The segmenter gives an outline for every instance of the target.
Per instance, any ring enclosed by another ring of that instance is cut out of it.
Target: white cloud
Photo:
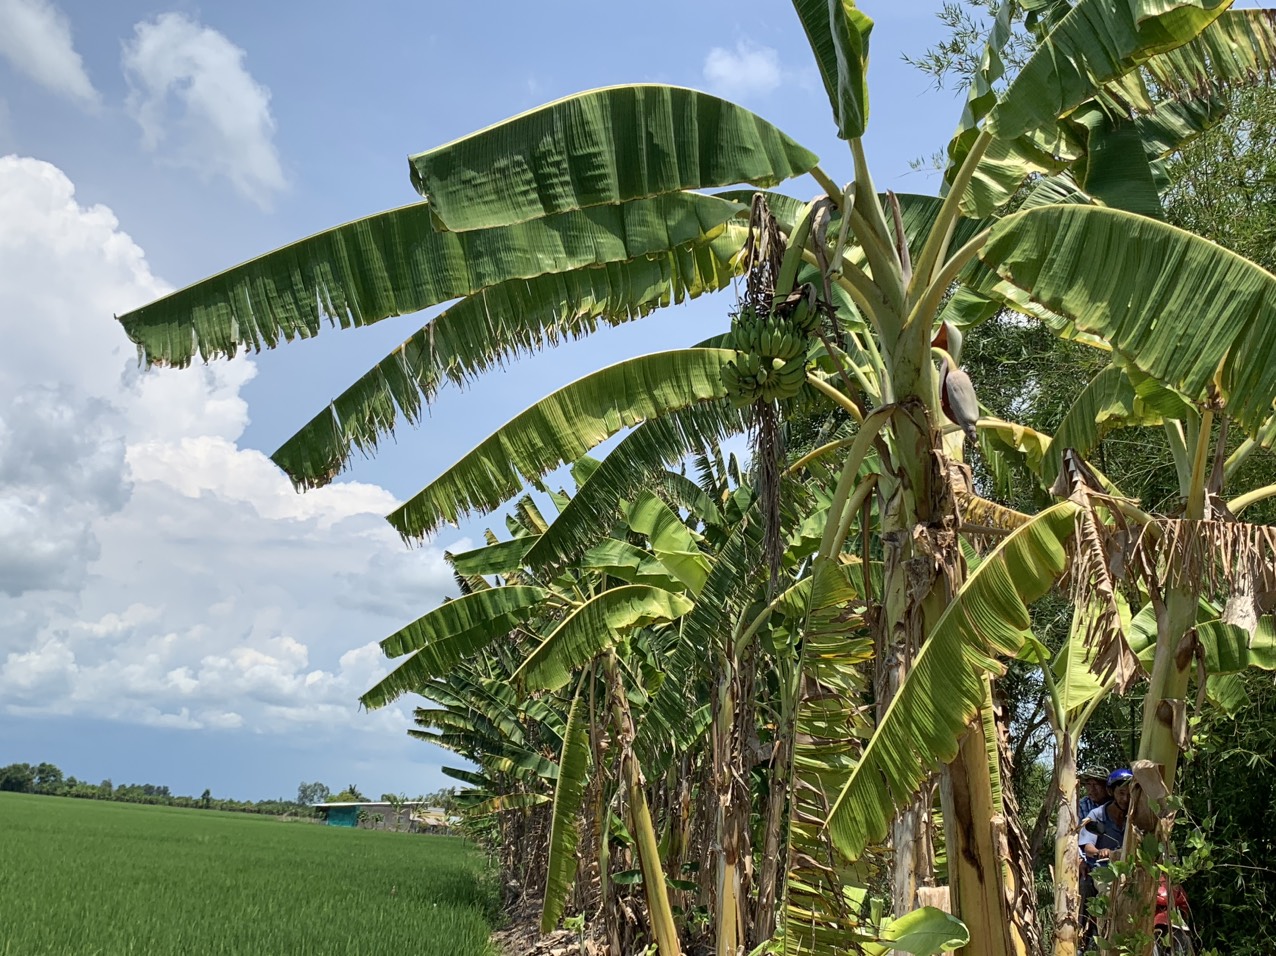
[[[86,106],[93,107],[99,103],[99,95],[86,74],[81,58],[73,46],[68,18],[49,0],[0,0],[0,54],[17,70],[53,92]]]
[[[144,148],[163,151],[164,160],[195,171],[204,178],[223,177],[240,193],[264,208],[287,184],[273,140],[276,124],[270,109],[270,93],[244,68],[245,52],[220,33],[178,13],[164,13],[150,21],[136,23],[134,37],[123,46],[122,65],[131,88],[126,107],[142,128]]]
[[[734,51],[716,46],[707,54],[703,69],[703,75],[710,91],[729,99],[742,98],[770,93],[781,85],[783,74],[777,52],[772,48],[757,46],[742,40],[736,46]]]
[[[361,715],[356,699],[388,670],[375,641],[432,607],[453,585],[439,547],[408,552],[382,517],[396,502],[385,488],[346,481],[300,496],[263,454],[236,444],[249,418],[240,390],[256,369],[246,358],[183,371],[140,372],[133,347],[111,316],[164,293],[168,286],[151,274],[144,255],[105,206],[81,207],[65,174],[47,163],[9,156],[0,162],[0,334],[6,346],[0,353],[0,713],[119,720],[153,727],[283,735],[304,728],[303,739],[360,737],[369,752],[410,724],[402,707]]]

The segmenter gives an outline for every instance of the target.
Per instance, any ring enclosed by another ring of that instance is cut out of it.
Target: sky
[[[405,736],[415,699],[368,714],[356,701],[389,668],[376,643],[455,592],[442,553],[467,549],[500,514],[447,529],[421,547],[407,549],[382,518],[520,409],[578,376],[633,354],[691,344],[725,327],[730,295],[707,298],[516,363],[467,390],[442,394],[419,434],[409,430],[327,488],[298,495],[267,456],[335,395],[425,322],[428,312],[286,346],[276,351],[179,371],[145,371],[113,317],[200,278],[316,231],[415,200],[405,157],[574,91],[627,82],[660,82],[706,89],[753,109],[816,153],[838,182],[851,178],[849,149],[835,137],[826,96],[791,6],[776,2],[520,3],[173,2],[0,0],[0,763],[50,761],[83,780],[166,784],[176,792],[246,799],[292,796],[302,780],[414,795],[449,784],[438,768],[458,758]],[[957,123],[961,102],[900,60],[941,38],[937,0],[867,0],[860,5],[873,18],[868,155],[878,187],[933,193],[934,175],[910,171],[909,161],[940,150]],[[782,188],[806,200],[818,189],[805,178]]]

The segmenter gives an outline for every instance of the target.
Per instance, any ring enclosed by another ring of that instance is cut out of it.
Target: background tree
[[[303,806],[310,806],[317,803],[329,802],[331,795],[331,791],[327,785],[318,781],[308,783],[303,781],[298,787],[296,802]]]
[[[0,790],[12,792],[30,793],[35,791],[36,773],[36,767],[26,763],[16,763],[0,768]]]

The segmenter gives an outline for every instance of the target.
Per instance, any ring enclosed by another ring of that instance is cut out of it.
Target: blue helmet
[[[1133,774],[1127,769],[1121,768],[1112,772],[1107,779],[1107,787],[1114,790],[1121,785],[1129,783],[1133,781]]]

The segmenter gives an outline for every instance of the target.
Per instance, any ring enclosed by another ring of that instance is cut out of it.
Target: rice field
[[[228,813],[0,793],[0,952],[8,956],[99,956],[171,954],[257,956],[488,956],[491,921],[497,914],[497,889],[478,853],[457,838],[354,830]]]

